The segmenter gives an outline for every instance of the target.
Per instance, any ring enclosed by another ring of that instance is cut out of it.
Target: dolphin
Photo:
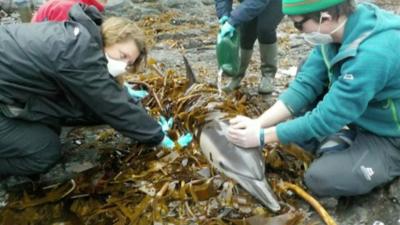
[[[218,112],[219,116],[214,115],[212,119],[207,123],[203,127],[200,134],[200,146],[201,150],[210,163],[219,171],[223,173],[237,182],[252,195],[273,212],[278,212],[281,208],[276,197],[265,177],[265,162],[262,156],[261,150],[256,148],[246,149],[237,146],[228,141],[225,135],[227,132],[229,126],[226,121],[219,119],[224,115]]]
[[[245,149],[237,146],[228,141],[225,135],[228,128],[228,124],[222,120],[225,115],[219,111],[214,112],[209,114],[206,120],[210,122],[205,124],[203,128],[199,130],[200,134],[200,146],[201,150],[211,164],[219,171],[238,182],[242,187],[259,200],[274,213],[281,209],[275,195],[265,177],[265,162],[259,149]],[[188,60],[185,55],[182,55],[186,71],[186,77],[189,81],[189,89],[197,82],[197,78]],[[208,104],[212,106],[212,102]]]

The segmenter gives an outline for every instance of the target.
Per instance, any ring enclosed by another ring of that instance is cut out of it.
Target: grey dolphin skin
[[[210,122],[205,125],[202,130],[200,136],[200,144],[201,150],[211,164],[218,170],[239,183],[242,187],[259,200],[272,211],[275,212],[279,211],[281,208],[277,200],[275,195],[265,177],[265,163],[260,150],[255,148],[251,149],[244,149],[237,146],[228,141],[225,135],[228,128],[228,124],[218,119],[220,116],[213,118]]]

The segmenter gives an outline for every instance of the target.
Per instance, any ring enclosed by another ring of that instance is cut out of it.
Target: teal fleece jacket
[[[315,47],[296,77],[289,87],[279,98],[293,114],[298,113],[322,94],[325,87],[329,87],[328,91],[323,98],[313,110],[308,112],[303,116],[281,123],[277,125],[277,134],[281,143],[298,142],[306,141],[312,138],[321,138],[336,132],[346,125],[353,124],[376,135],[392,137],[400,137],[400,16],[385,11],[371,4],[360,4],[352,15],[347,20],[341,45],[337,44],[321,45]]]

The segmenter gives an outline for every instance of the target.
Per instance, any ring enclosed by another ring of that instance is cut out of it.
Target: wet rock
[[[124,7],[128,6],[132,3],[131,2],[130,0],[108,0],[107,5],[106,3],[105,10],[108,11],[112,11],[119,10]]]
[[[202,20],[188,17],[180,17],[178,18],[172,18],[170,22],[171,25],[175,25],[190,24],[194,24],[192,25],[197,24],[203,25],[206,23]]]
[[[113,2],[109,3],[107,3],[105,10],[106,17],[107,16],[119,16],[124,15],[124,16],[136,21],[144,17],[149,16],[157,16],[161,14],[164,10],[158,3],[145,3],[147,2],[141,3],[133,2],[130,0],[113,0]]]
[[[386,225],[398,225],[400,208],[399,204],[393,202],[390,198],[388,194],[388,186],[384,186],[376,189],[369,193],[365,195],[361,196],[357,196],[346,198],[341,200],[337,208],[335,218],[339,224],[372,224],[376,221],[380,221]]]
[[[13,0],[3,0],[1,1],[0,2],[0,8],[5,11],[9,13],[15,11],[17,7],[14,2]]]
[[[351,209],[346,217],[340,220],[336,220],[341,222],[338,224],[345,224],[364,225],[369,224],[371,223],[367,223],[368,219],[368,210],[365,208],[358,206],[356,206]],[[350,213],[351,210],[351,215]]]
[[[0,10],[0,18],[3,18],[8,16],[8,13],[3,10]]]
[[[158,41],[172,39],[177,40],[182,39],[191,38],[205,34],[205,31],[197,29],[189,29],[181,32],[171,33],[162,33],[158,34],[156,38]]]
[[[336,206],[337,208],[339,202],[337,198],[331,197],[325,197],[327,198],[323,198],[319,199],[320,204],[326,209],[328,210],[332,210],[336,209]]]
[[[40,176],[39,184],[43,186],[44,185],[49,185],[58,183],[62,183],[69,180],[75,178],[79,174],[92,168],[98,165],[99,157],[97,150],[93,149],[87,149],[83,150],[74,152],[69,152],[65,153],[61,162],[55,165],[51,170],[44,174]]]
[[[389,190],[389,196],[394,203],[400,204],[400,178],[398,178],[390,185]]]
[[[183,65],[183,62],[182,55],[178,50],[174,49],[170,49],[166,51],[166,50],[162,48],[167,48],[167,46],[157,45],[160,48],[154,49],[154,50],[150,52],[149,56],[156,59],[157,61],[167,65],[172,64],[179,65]]]
[[[153,16],[160,15],[162,13],[161,9],[149,7],[145,7],[143,8],[137,8],[141,11],[139,11],[140,15],[145,16]]]
[[[202,40],[198,39],[190,39],[190,40],[183,44],[183,47],[186,49],[197,48],[203,46],[203,44]]]
[[[201,1],[195,0],[160,0],[160,4],[165,8],[169,8],[184,9],[189,9],[195,7],[202,7],[203,5]]]
[[[16,13],[11,14],[10,16],[1,18],[0,23],[5,25],[10,24],[14,24],[20,22],[19,17],[20,16]]]
[[[205,178],[209,178],[211,177],[211,173],[208,167],[204,167],[202,168],[196,173]]]
[[[208,6],[209,5],[214,5],[215,1],[216,0],[201,0],[201,1],[203,4]]]

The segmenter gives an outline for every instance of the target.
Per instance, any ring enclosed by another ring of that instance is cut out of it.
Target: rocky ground
[[[136,20],[143,26],[152,27],[146,30],[151,40],[152,49],[149,56],[156,59],[161,69],[172,68],[184,74],[184,66],[181,54],[185,54],[192,66],[200,82],[215,82],[217,71],[215,52],[216,35],[218,27],[213,0],[131,0],[109,0],[108,15],[123,15]],[[323,200],[323,202],[338,224],[349,225],[357,224],[380,225],[400,225],[400,180],[398,179],[393,182],[375,190],[368,195],[344,199],[340,199],[338,204],[331,200]],[[279,61],[280,67],[276,80],[276,90],[272,95],[264,96],[257,95],[256,89],[259,78],[259,56],[256,50],[248,73],[243,83],[241,91],[248,93],[260,102],[260,108],[266,109],[294,76],[299,60],[305,57],[310,48],[305,43],[286,18],[285,18],[279,27]],[[40,179],[46,182],[51,183],[60,181],[66,176],[90,169],[96,165],[99,157],[98,151],[95,147],[76,150],[81,144],[95,141],[93,132],[89,130],[81,132],[82,136],[67,136],[68,128],[63,132],[65,155],[64,160],[51,171]],[[398,1],[381,0],[376,2],[385,8],[399,12],[400,5]],[[310,212],[308,224],[318,224],[318,217],[314,211],[309,209],[308,205],[304,203],[299,206]],[[18,14],[10,14],[1,19],[2,24],[18,21]],[[3,186],[13,186],[13,178],[2,182]],[[7,191],[2,190],[0,194],[4,196],[2,205],[6,204]],[[108,143],[112,145],[117,143]]]

